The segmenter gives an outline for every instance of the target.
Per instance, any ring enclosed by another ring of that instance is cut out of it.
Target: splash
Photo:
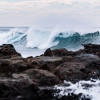
[[[16,28],[12,29],[8,32],[6,32],[0,33],[0,45],[5,44],[5,43],[8,44],[12,44],[16,46],[17,45],[24,46],[24,48],[36,48],[40,49],[55,48],[53,49],[60,48],[67,48],[69,50],[77,50],[82,48],[82,44],[92,43],[95,44],[93,43],[98,44],[100,44],[100,35],[99,31],[90,33],[71,31],[61,30],[57,28],[47,29],[32,28],[28,28],[25,30],[19,28]]]
[[[38,47],[40,49],[44,49],[57,45],[58,44],[57,40],[56,42],[53,41],[55,38],[59,33],[57,29],[53,29],[52,31],[46,31],[30,28],[32,29],[29,29],[28,33],[27,31],[27,43],[26,47],[32,47],[30,48]]]
[[[87,81],[80,81],[74,84],[70,82],[64,81],[64,84],[66,85],[62,86],[55,86],[54,89],[59,90],[60,90],[60,92],[54,95],[57,96],[58,95],[60,97],[64,96],[66,96],[64,95],[69,96],[67,95],[73,93],[77,95],[81,93],[82,95],[80,98],[80,100],[83,100],[82,97],[89,98],[92,100],[100,100],[100,80],[91,80]]]

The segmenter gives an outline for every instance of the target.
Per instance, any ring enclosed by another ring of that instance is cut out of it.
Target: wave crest
[[[43,30],[31,28],[29,28],[26,30],[24,30],[24,31],[17,28],[11,30],[7,33],[0,34],[1,36],[0,40],[0,44],[4,44],[7,43],[17,45],[23,45],[27,47],[28,48],[35,48],[35,47],[40,49],[53,48],[65,48],[73,50],[74,47],[75,50],[78,49],[82,48],[82,44],[91,43],[99,44],[100,42],[100,32],[88,33],[82,34],[78,32],[68,31],[70,32],[64,31],[65,32],[59,31],[56,29],[51,30],[53,31],[47,30]]]

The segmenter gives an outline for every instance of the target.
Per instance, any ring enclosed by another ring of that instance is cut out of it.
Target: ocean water
[[[99,32],[100,28],[88,28],[80,29],[64,27],[65,28],[55,28],[51,27],[47,28],[38,28],[30,27],[32,28],[26,27],[1,27],[0,30],[0,45],[5,44],[13,44],[17,51],[22,54],[23,57],[32,56],[37,56],[41,54],[48,48],[56,49],[57,48],[65,48],[73,51],[78,50],[83,48],[82,44],[91,43],[99,44],[100,42],[100,34]]]
[[[52,28],[54,27],[46,28],[38,28],[30,27],[32,28],[26,27],[1,27],[0,30],[0,45],[5,44],[13,44],[15,48],[18,52],[22,54],[23,57],[33,56],[37,56],[43,54],[46,49],[49,48],[53,49],[60,48],[65,48],[69,50],[75,51],[83,48],[82,44],[92,43],[95,44],[100,44],[100,28],[70,28],[66,27],[62,28]],[[64,81],[64,84],[66,85],[60,86],[55,86],[54,89],[58,89],[61,91],[58,93],[54,96],[59,95],[59,98],[60,97],[64,95],[68,95],[68,93],[71,93],[78,94],[82,93],[82,96],[86,96],[84,97],[89,98],[92,100],[100,100],[100,80],[92,80],[94,81],[88,80],[90,81],[80,81],[74,84],[73,83]],[[80,100],[82,100],[82,97],[80,97]],[[85,87],[88,85],[90,87]]]
[[[26,58],[26,57],[33,56],[33,57],[43,54],[45,50],[43,49],[39,49],[35,47],[36,48],[28,47],[27,46],[28,41],[27,38],[28,34],[27,36],[28,33],[27,32],[31,29],[27,27],[1,27],[0,30],[0,45],[5,44],[13,44],[16,50],[20,53],[21,53],[22,56]],[[34,37],[35,39],[35,36]],[[33,40],[33,37],[32,38]]]

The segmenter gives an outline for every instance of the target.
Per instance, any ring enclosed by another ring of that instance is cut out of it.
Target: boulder
[[[100,58],[100,45],[94,44],[83,44],[84,48],[82,51],[84,53],[94,54],[99,56]]]
[[[44,53],[44,56],[53,56],[52,51],[49,47]]]
[[[12,44],[2,44],[4,45],[0,46],[0,58],[9,58],[17,56],[21,56],[21,54],[17,52]]]
[[[59,56],[57,57],[64,56],[75,56],[76,55],[75,52],[69,51],[64,48],[60,48],[62,49],[58,49],[52,50],[54,56]]]

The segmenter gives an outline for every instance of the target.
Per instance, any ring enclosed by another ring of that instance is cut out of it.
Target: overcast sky
[[[58,26],[75,27],[100,27],[100,0],[0,0],[0,26],[35,26]]]

